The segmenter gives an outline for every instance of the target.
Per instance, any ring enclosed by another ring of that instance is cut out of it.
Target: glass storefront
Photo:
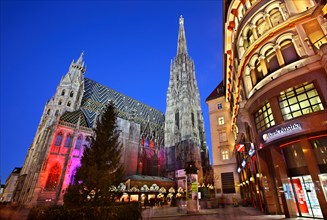
[[[317,198],[316,192],[316,188],[312,180],[310,175],[306,175],[304,176],[291,177],[290,179],[292,184],[294,199],[295,204],[296,204],[298,216],[309,217],[319,218],[323,218],[322,212],[320,208],[319,202]],[[327,176],[324,177],[327,181]]]

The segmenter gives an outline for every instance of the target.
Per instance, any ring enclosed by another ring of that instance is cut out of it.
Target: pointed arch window
[[[53,191],[56,190],[57,187],[59,182],[61,171],[61,169],[58,163],[55,164],[55,165],[51,167],[47,180],[45,188],[45,190],[49,191]]]
[[[62,141],[63,135],[61,132],[59,133],[58,133],[55,140],[55,144],[53,145],[57,146],[60,146]]]
[[[64,96],[65,94],[65,90],[62,90],[61,96]]]
[[[71,101],[68,101],[67,106],[70,107],[71,105]]]
[[[72,90],[70,93],[70,97],[73,97],[74,96],[74,92]]]
[[[49,115],[51,111],[49,108],[47,111],[47,115]]]
[[[178,109],[175,113],[175,125],[177,128],[178,130],[180,126],[179,125],[179,112]]]
[[[69,134],[66,138],[66,139],[64,147],[65,147],[69,148],[71,144],[72,138],[73,137]]]
[[[75,149],[80,149],[82,144],[82,136],[79,136],[76,141],[75,145]]]
[[[62,104],[62,100],[59,100],[58,105],[61,105]]]
[[[85,142],[86,143],[82,146],[88,147],[86,148],[90,147],[91,142],[91,138],[90,137],[86,137]]]
[[[194,113],[192,111],[191,116],[192,124],[193,128],[195,125]]]

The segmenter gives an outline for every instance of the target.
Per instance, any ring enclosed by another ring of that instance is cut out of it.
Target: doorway
[[[314,184],[310,175],[303,175],[305,176],[301,176],[291,177],[290,179],[292,186],[294,196],[295,200],[294,201],[297,208],[297,215],[301,217],[323,218],[322,212],[320,208],[319,202],[316,193],[316,188]]]

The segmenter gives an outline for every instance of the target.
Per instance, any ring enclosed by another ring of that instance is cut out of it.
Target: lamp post
[[[192,161],[187,162],[185,170],[186,175],[187,187],[186,193],[187,207],[187,213],[196,213],[199,211],[198,206],[199,208],[198,189],[198,173],[197,175],[198,170],[195,164],[195,161],[191,160]]]

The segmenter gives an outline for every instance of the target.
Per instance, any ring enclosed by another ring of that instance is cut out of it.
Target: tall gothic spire
[[[76,63],[77,64],[83,65],[83,61],[84,51],[82,51],[82,52]]]
[[[187,52],[186,40],[184,28],[184,19],[181,14],[179,21],[179,26],[178,41],[177,52],[177,56],[181,54],[187,54],[185,55],[189,54]]]

